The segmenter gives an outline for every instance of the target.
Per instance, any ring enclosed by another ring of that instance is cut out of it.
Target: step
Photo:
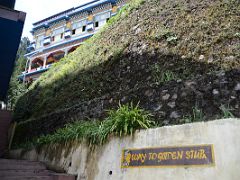
[[[15,163],[20,164],[43,164],[43,163],[36,161],[23,160],[11,159],[0,159],[0,164],[5,163],[11,164],[12,163],[17,164]]]
[[[2,180],[76,180],[76,177],[72,175],[60,174],[50,174],[52,175],[42,176],[16,176],[4,177],[0,179]]]
[[[5,163],[7,164],[0,164],[0,170],[30,170],[28,169],[35,170],[46,170],[46,167],[42,164],[30,164],[32,163],[28,164],[29,163],[23,164],[11,164]]]
[[[51,174],[53,178],[53,180],[76,180],[76,176],[67,174],[55,173],[53,174]]]
[[[76,177],[72,175],[57,173],[55,173],[46,169],[46,167],[43,163],[34,161],[19,160],[7,159],[0,159],[0,180],[76,180]]]
[[[17,176],[13,176],[11,177],[5,177],[0,179],[3,180],[55,180],[53,176],[23,176],[21,177]]]
[[[47,170],[0,170],[0,179],[4,178],[2,177],[18,176],[44,176],[50,175],[50,174],[54,172]]]

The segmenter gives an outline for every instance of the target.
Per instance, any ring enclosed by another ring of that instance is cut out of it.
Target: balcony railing
[[[53,64],[48,64],[50,65],[46,65],[46,67],[41,66],[41,67],[30,69],[32,70],[24,71],[22,72],[21,75],[18,76],[18,79],[22,80],[26,77],[36,74],[41,73],[48,70],[52,65]]]

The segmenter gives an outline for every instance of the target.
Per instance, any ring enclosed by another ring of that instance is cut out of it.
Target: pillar
[[[47,56],[48,55],[44,56],[44,59],[43,68],[46,68],[47,62]]]
[[[29,60],[28,68],[28,72],[32,71],[31,70],[32,62],[33,59]]]
[[[64,51],[64,55],[65,57],[68,53],[68,51],[67,47]]]

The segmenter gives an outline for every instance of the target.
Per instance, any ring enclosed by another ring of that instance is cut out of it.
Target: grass
[[[134,107],[132,103],[125,105],[119,105],[119,108],[116,110],[112,110],[108,111],[108,117],[102,122],[98,121],[94,121],[84,122],[79,121],[72,124],[68,124],[63,128],[58,130],[53,134],[45,135],[38,138],[35,138],[29,141],[19,144],[15,142],[14,148],[29,148],[37,146],[41,146],[47,144],[62,143],[75,140],[80,141],[86,140],[89,146],[91,147],[94,145],[103,145],[108,139],[111,134],[120,137],[130,135],[132,136],[135,131],[139,129],[146,129],[154,127],[155,123],[151,119],[151,115],[137,106]]]
[[[92,94],[99,97],[103,95],[98,92],[109,91],[95,87],[100,87],[97,81],[105,82],[106,78],[101,79],[103,70],[100,65],[108,61],[112,61],[120,56],[129,45],[138,42],[147,42],[149,50],[154,49],[157,51],[163,51],[167,54],[175,54],[195,59],[198,59],[200,55],[204,55],[206,58],[213,57],[214,62],[229,64],[233,62],[222,61],[224,58],[230,56],[235,56],[237,60],[233,63],[238,65],[239,49],[239,19],[237,15],[239,4],[237,1],[226,2],[218,1],[204,2],[200,1],[192,2],[196,7],[198,13],[189,13],[188,4],[184,1],[175,2],[169,1],[160,1],[151,0],[144,4],[145,0],[131,0],[115,17],[111,18],[106,26],[97,34],[92,38],[83,43],[77,50],[66,57],[56,64],[37,81],[31,86],[29,90],[19,101],[16,108],[15,115],[16,119],[20,121],[25,120],[55,111],[72,105],[71,102],[78,100],[76,99],[87,100],[93,98],[91,94],[86,92],[93,92]],[[88,83],[89,75],[82,72],[98,66],[99,75],[94,78],[95,83]],[[157,82],[166,82],[174,78],[174,74],[168,71],[172,70],[164,69],[165,73],[162,79],[157,79]],[[138,24],[142,31],[136,38],[131,29]],[[78,93],[77,89],[85,89],[85,91]],[[53,101],[55,106],[50,105]],[[27,101],[34,100],[34,103]],[[81,80],[76,78],[81,76]],[[150,41],[148,36],[152,37]],[[131,62],[131,57],[128,61]]]
[[[173,72],[169,70],[165,70],[161,68],[162,67],[157,64],[155,64],[154,66],[153,64],[152,71],[152,75],[154,79],[155,83],[159,85],[160,83],[164,83],[174,80],[178,79],[177,78],[174,72]]]
[[[201,109],[200,109],[196,107],[195,106],[192,110],[192,115],[184,116],[182,120],[180,122],[184,123],[188,123],[199,122],[204,121],[204,115]]]
[[[222,106],[221,104],[220,109],[222,113],[222,118],[234,118],[235,117],[231,112],[232,108],[231,110],[229,106],[227,107],[226,108],[223,104]]]
[[[182,123],[190,123],[204,121],[204,116],[203,111],[196,107],[195,106],[192,110],[192,115],[184,116],[182,120],[179,121]],[[224,118],[224,119],[229,118],[235,118],[234,114],[230,111],[234,110],[229,107],[229,106],[227,107],[223,105],[221,105],[219,109],[221,110],[221,115],[218,117],[219,119]]]

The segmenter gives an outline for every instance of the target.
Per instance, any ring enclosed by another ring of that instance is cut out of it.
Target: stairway
[[[55,172],[48,170],[44,164],[40,162],[31,161],[19,160],[0,159],[0,180],[75,180],[76,178],[75,176],[71,175],[55,173]]]

